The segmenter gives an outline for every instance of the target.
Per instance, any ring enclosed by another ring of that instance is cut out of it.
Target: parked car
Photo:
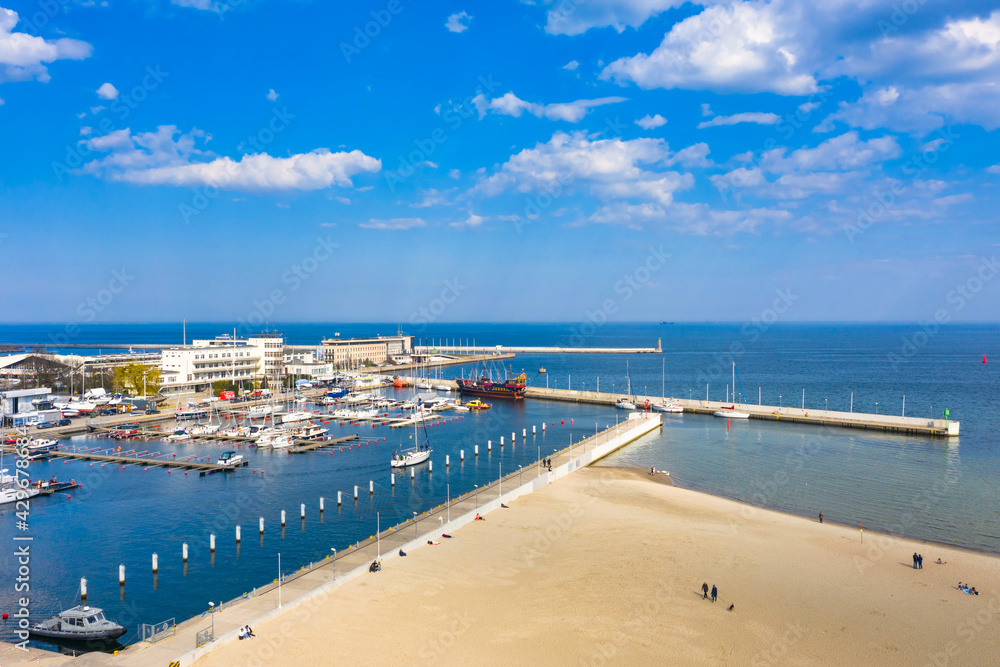
[[[45,429],[52,428],[58,425],[57,422],[41,422],[36,425],[36,428],[41,429]]]
[[[151,415],[160,414],[160,410],[150,408],[145,410],[145,414],[147,415]]]
[[[57,426],[67,426],[71,425],[71,420],[67,418],[59,419],[56,423]]]
[[[100,417],[101,416],[108,416],[117,415],[118,411],[115,409],[104,409],[99,412]]]

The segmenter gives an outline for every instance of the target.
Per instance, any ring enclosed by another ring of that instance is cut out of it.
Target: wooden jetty
[[[303,439],[295,440],[295,445],[287,450],[289,454],[297,454],[327,447],[335,446],[342,443],[360,439],[360,435],[353,435],[329,440],[305,440]]]
[[[97,454],[89,452],[81,452],[58,450],[53,450],[48,454],[52,458],[61,458],[127,465],[136,465],[146,467],[160,467],[198,471],[200,475],[228,470],[232,470],[236,467],[249,465],[245,460],[235,466],[174,459],[144,457],[136,455],[129,456]]]

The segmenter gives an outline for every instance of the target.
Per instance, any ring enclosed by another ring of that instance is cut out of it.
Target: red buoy
[[[987,362],[986,356],[984,355],[982,362],[984,364],[988,363]]]

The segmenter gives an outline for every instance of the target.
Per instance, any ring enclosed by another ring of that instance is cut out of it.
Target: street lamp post
[[[782,407],[782,395],[779,395],[779,408]]]
[[[214,602],[209,601],[208,605],[209,603],[210,609],[210,614],[212,623],[211,628],[211,635],[213,641],[214,639],[214,606],[215,608]]]
[[[474,485],[475,489],[476,489],[475,493],[476,509],[478,509],[478,485]]]
[[[330,548],[333,553],[333,576],[335,580],[336,578],[336,569],[337,549],[335,548]]]
[[[447,511],[448,521],[450,524],[450,483],[446,485],[447,489]]]
[[[413,513],[415,529],[415,539],[417,538],[418,534],[417,516],[417,512],[414,511]]]

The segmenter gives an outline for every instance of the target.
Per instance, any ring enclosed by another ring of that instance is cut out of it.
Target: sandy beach
[[[207,666],[241,664],[322,664],[347,661],[362,664],[656,664],[933,664],[986,664],[994,660],[1000,646],[996,631],[1000,614],[1000,569],[995,557],[867,532],[862,541],[858,530],[774,512],[664,484],[637,470],[592,466],[457,531],[454,536],[387,562],[383,571],[357,578],[319,599],[254,628],[256,639],[231,643],[197,662]],[[976,598],[956,590],[958,581],[969,582],[983,593]],[[701,585],[718,586],[719,602],[702,599]],[[922,571],[911,567],[914,551],[925,556]]]

